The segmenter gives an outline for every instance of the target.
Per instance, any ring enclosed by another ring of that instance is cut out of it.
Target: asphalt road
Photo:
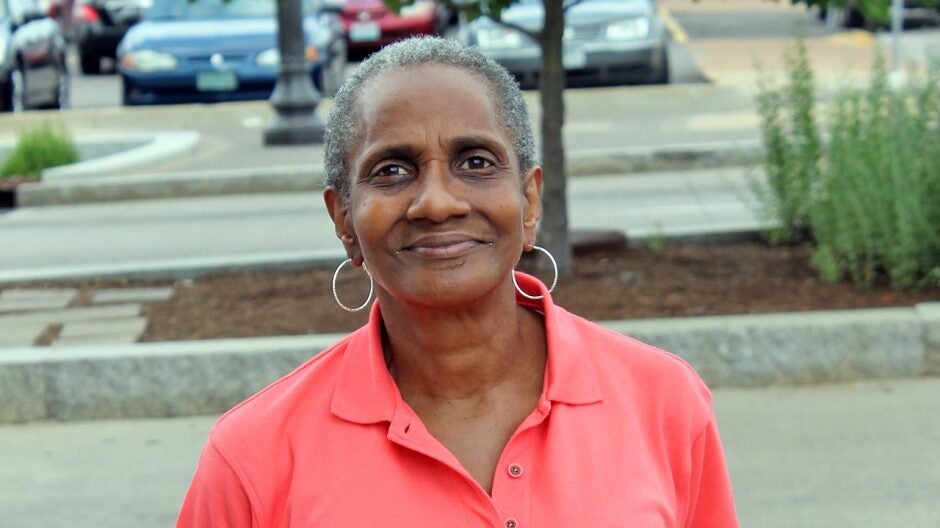
[[[123,270],[208,269],[221,263],[269,262],[277,263],[292,259],[337,260],[343,255],[319,193],[256,194],[28,208],[0,217],[0,248],[8,248],[0,262],[0,281],[87,274],[91,270],[114,273]],[[760,226],[747,199],[746,171],[740,167],[690,173],[659,173],[650,175],[583,177],[569,183],[569,212],[572,229],[614,229],[633,237],[752,230]]]

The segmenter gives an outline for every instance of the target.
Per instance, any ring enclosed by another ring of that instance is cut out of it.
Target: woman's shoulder
[[[345,353],[359,338],[364,329],[359,329],[315,355],[288,373],[272,382],[232,408],[221,416],[213,428],[211,435],[214,441],[225,442],[234,437],[261,437],[274,436],[297,420],[309,421],[323,418],[329,414],[329,406],[335,384]]]
[[[658,397],[700,404],[703,408],[711,405],[711,394],[704,382],[692,366],[680,356],[568,312],[563,312],[558,319],[564,320],[570,336],[565,345],[575,349],[575,353],[585,355],[581,359],[590,361],[602,386],[608,392],[626,393],[652,399]]]

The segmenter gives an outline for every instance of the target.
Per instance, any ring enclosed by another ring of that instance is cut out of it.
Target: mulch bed
[[[604,247],[575,257],[573,274],[561,278],[553,295],[556,302],[573,312],[593,320],[697,316],[900,306],[911,306],[920,302],[940,301],[940,286],[931,286],[918,292],[896,291],[881,283],[865,292],[849,282],[821,283],[804,247],[770,246],[761,242],[711,243],[667,242],[657,251],[645,246]],[[351,315],[335,305],[330,289],[333,267],[303,270],[230,273],[179,281],[151,281],[104,280],[72,284],[82,289],[76,304],[85,304],[95,288],[154,286],[172,284],[175,292],[171,300],[144,305],[149,322],[142,341],[160,341],[348,332],[364,324],[368,310]],[[368,284],[357,272],[342,273],[338,288],[350,305],[366,297]],[[62,283],[32,285],[42,287],[63,287]],[[550,281],[551,275],[539,272],[542,281]],[[522,262],[522,269],[531,270],[531,263]]]
[[[575,257],[574,273],[561,279],[553,295],[557,303],[578,314],[594,320],[716,315],[896,306],[910,306],[919,302],[940,301],[940,286],[932,286],[919,292],[893,291],[883,283],[866,292],[847,282],[823,284],[809,263],[807,251],[801,247],[765,245],[759,242],[724,244],[667,243],[658,252],[646,247],[608,248]],[[333,269],[225,274],[176,283],[172,300],[147,305],[150,323],[142,340],[153,341],[342,332],[353,330],[365,322],[366,313],[350,314],[337,307],[329,291]],[[366,282],[356,273],[344,274],[338,288],[350,304],[366,297]]]

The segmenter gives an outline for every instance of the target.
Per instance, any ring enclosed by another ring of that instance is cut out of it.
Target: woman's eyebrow
[[[382,145],[367,153],[363,158],[365,165],[370,166],[380,160],[391,158],[396,158],[406,160],[413,160],[420,156],[421,150],[414,145],[406,144],[391,144],[389,145]]]
[[[475,148],[486,148],[493,151],[502,152],[505,148],[498,139],[488,135],[470,135],[468,136],[462,136],[451,139],[447,141],[446,145],[449,150],[453,152],[459,152]]]

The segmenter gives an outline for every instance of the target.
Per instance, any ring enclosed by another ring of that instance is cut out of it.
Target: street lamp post
[[[301,0],[275,0],[277,4],[278,30],[278,43],[280,58],[278,78],[270,100],[277,113],[264,132],[263,140],[265,145],[288,145],[318,143],[322,141],[324,133],[324,123],[316,116],[315,111],[321,97],[314,87],[310,77],[310,68],[305,55],[305,41],[303,33]]]

